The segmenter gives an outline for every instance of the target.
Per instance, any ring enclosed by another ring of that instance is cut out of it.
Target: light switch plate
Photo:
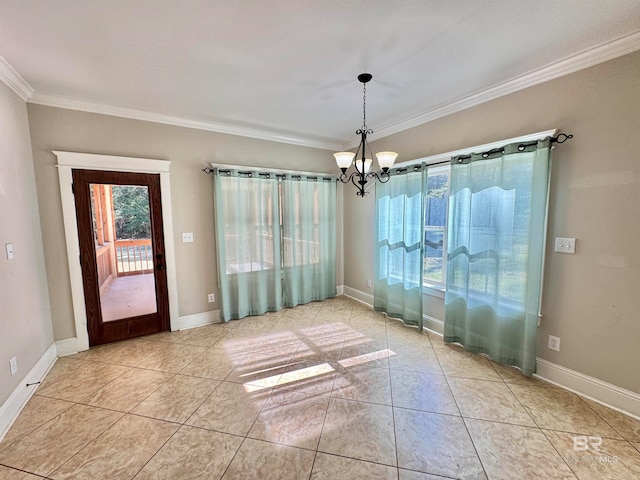
[[[6,255],[8,260],[12,260],[14,257],[13,249],[12,244],[8,243],[6,244],[5,245]]]
[[[193,234],[192,232],[188,232],[186,233],[182,233],[182,239],[183,243],[189,243],[194,241],[193,238]]]
[[[572,254],[575,253],[576,239],[574,238],[556,237],[555,242],[555,252],[562,253],[568,253]]]

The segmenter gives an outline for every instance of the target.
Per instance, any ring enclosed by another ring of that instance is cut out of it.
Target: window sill
[[[443,299],[445,298],[445,288],[443,285],[431,284],[423,284],[423,294]]]

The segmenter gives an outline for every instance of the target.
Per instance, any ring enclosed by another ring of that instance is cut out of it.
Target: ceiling
[[[446,0],[108,0],[0,0],[0,75],[30,102],[151,120],[323,148],[341,148],[356,141],[355,131],[362,123],[362,87],[355,77],[364,71],[374,77],[367,87],[367,125],[375,131],[372,140],[486,100],[640,49],[640,1],[636,0]]]

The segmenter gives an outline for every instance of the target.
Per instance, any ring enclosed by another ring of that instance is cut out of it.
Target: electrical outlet
[[[17,365],[17,360],[15,356],[10,359],[10,361],[11,375],[15,375],[15,372],[16,374],[18,368]]]
[[[559,352],[560,350],[560,338],[555,336],[549,335],[548,338],[548,348]]]
[[[185,243],[190,243],[194,241],[192,232],[184,232],[186,233],[182,233],[182,242]]]
[[[211,293],[212,294],[208,294],[208,302],[211,303],[215,302],[215,294]]]

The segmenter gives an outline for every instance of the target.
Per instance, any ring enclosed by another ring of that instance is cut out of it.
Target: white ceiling
[[[30,102],[121,115],[331,149],[355,141],[355,130],[362,124],[362,87],[355,77],[365,71],[374,76],[367,90],[367,124],[379,137],[468,106],[640,48],[640,0],[256,0],[0,0],[0,57],[0,77],[15,85]]]

